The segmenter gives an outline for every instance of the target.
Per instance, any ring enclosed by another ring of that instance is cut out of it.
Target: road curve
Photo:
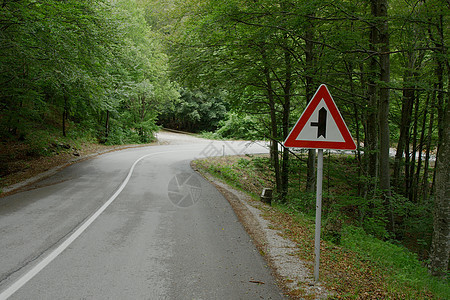
[[[265,152],[265,147],[241,142],[213,142],[199,139],[189,143],[164,145],[130,149],[109,153],[68,167],[52,177],[35,184],[33,189],[0,199],[0,230],[2,238],[0,244],[0,299],[283,299],[282,295],[269,269],[238,220],[228,203],[219,192],[190,168],[189,164],[192,159],[212,155]]]

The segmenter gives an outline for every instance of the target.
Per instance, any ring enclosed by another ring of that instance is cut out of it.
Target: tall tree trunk
[[[429,124],[428,125],[426,145],[425,161],[424,166],[424,170],[422,182],[422,199],[425,203],[428,199],[428,195],[430,194],[428,176],[429,178],[429,165],[431,148],[432,140],[432,135],[434,123],[436,89],[437,84],[435,84],[432,92],[431,99],[430,108],[431,108]]]
[[[437,151],[437,155],[439,155],[444,128],[443,125],[443,110],[444,104],[443,81],[443,67],[441,62],[438,58],[436,73],[437,77],[437,108],[438,134]],[[438,162],[436,160],[436,165],[433,174],[432,184],[431,191],[434,191],[435,182],[436,178],[436,174],[437,166]]]
[[[312,75],[314,67],[314,47],[313,49],[314,29],[312,24],[307,24],[306,28],[305,37],[305,58],[306,62],[305,66],[306,94],[306,102],[308,103],[312,98],[314,94],[313,79]],[[316,152],[313,148],[308,151],[307,169],[306,188],[306,192],[315,193],[315,162]]]
[[[435,53],[436,66],[437,88],[437,103],[438,111],[437,109],[438,127],[438,134],[437,153],[439,156],[440,147],[444,130],[444,109],[446,105],[446,101],[444,98],[444,82],[443,78],[444,72],[444,66],[446,66],[448,71],[450,71],[448,57],[446,53],[446,50],[444,38],[444,19],[443,15],[439,15],[437,22],[437,30],[438,34],[437,38],[433,36],[430,26],[428,30],[430,38],[433,42],[436,48]],[[436,174],[436,168],[435,166],[432,183],[432,191],[435,184]],[[436,167],[438,162],[436,160]]]
[[[380,18],[379,31],[380,55],[380,80],[382,85],[380,89],[379,116],[380,138],[380,188],[388,199],[391,194],[390,187],[390,174],[389,157],[390,143],[389,120],[389,107],[390,93],[389,91],[390,75],[389,32],[388,27],[388,7],[387,0],[372,0],[376,3],[377,9],[377,14],[376,16]]]
[[[143,124],[145,119],[146,103],[146,96],[143,94],[137,97],[141,98],[140,99],[140,131],[141,141],[144,142],[144,138],[145,134],[144,133],[144,129]]]
[[[434,218],[432,244],[430,256],[430,270],[433,275],[444,277],[448,272],[450,249],[450,206],[448,202],[450,198],[450,173],[447,168],[450,164],[450,107],[448,104],[444,112],[442,139],[440,145],[440,149],[437,160],[435,191]]]
[[[275,97],[273,91],[271,74],[270,73],[270,69],[268,64],[265,50],[263,45],[263,47],[261,50],[262,58],[264,65],[264,73],[266,81],[266,85],[268,104],[270,112],[270,127],[271,133],[270,154],[273,166],[275,170],[275,179],[276,189],[277,193],[281,194],[282,192],[281,176],[279,158],[278,144],[277,140],[278,136],[277,121],[275,103]]]
[[[389,93],[390,71],[389,39],[388,22],[388,9],[387,0],[371,0],[371,12],[373,18],[370,33],[370,49],[373,53],[370,62],[370,67],[371,75],[369,81],[368,93],[370,105],[373,110],[369,110],[368,125],[369,155],[376,155],[373,151],[375,147],[376,136],[374,127],[378,123],[379,131],[379,158],[378,162],[379,178],[379,188],[383,194],[384,202],[383,201],[386,216],[389,221],[388,228],[390,231],[394,231],[393,213],[391,208],[390,171],[390,165],[389,150],[390,146],[389,135]],[[369,157],[369,176],[374,177],[374,167],[375,157]],[[378,108],[378,122],[374,122],[374,113],[373,108]],[[375,81],[377,70],[379,71],[379,82],[378,86]],[[375,56],[380,60],[377,62]]]
[[[378,42],[378,29],[375,23],[372,23],[370,30],[370,43],[369,47],[372,54],[369,60],[369,73],[367,83],[368,84],[367,91],[367,96],[368,100],[366,120],[366,133],[365,138],[366,142],[365,146],[364,155],[368,155],[366,160],[367,166],[366,168],[368,177],[367,193],[368,195],[373,194],[376,188],[377,177],[378,147],[378,141],[377,126],[378,122],[377,113],[378,104],[377,97],[377,89],[376,82],[377,78],[378,62],[376,58],[377,49],[376,46]],[[376,7],[372,2],[372,14],[376,15]]]
[[[361,192],[361,196],[367,199],[368,193],[370,186],[368,178],[370,178],[368,170],[369,162],[369,155],[365,152],[368,151],[368,137],[367,118],[369,110],[364,108],[361,112],[361,124],[363,127],[363,139],[362,141],[364,146],[363,149],[363,154],[360,160],[360,164],[359,168],[365,179],[362,188]],[[360,78],[360,86],[361,90],[365,90],[369,84],[367,80],[371,76],[366,76],[364,75],[366,72],[364,63],[359,62]],[[368,96],[368,91],[366,95],[367,100],[369,100]],[[361,155],[361,152],[358,144],[358,150]]]
[[[105,142],[107,141],[109,134],[109,127],[110,111],[108,110],[106,110],[106,114],[105,127]]]
[[[430,99],[430,95],[431,94],[427,93],[426,103],[425,103],[422,122],[420,140],[419,138],[418,159],[417,167],[414,184],[416,187],[415,192],[413,196],[413,200],[416,204],[420,201],[418,196],[419,194],[419,188],[420,174],[422,167],[422,158],[423,154],[422,153],[424,144],[425,136],[426,126],[428,111],[428,107]]]
[[[433,183],[435,191],[434,215],[432,245],[430,255],[430,270],[433,275],[438,276],[445,277],[448,273],[450,249],[450,206],[448,202],[450,198],[450,189],[449,185],[450,179],[450,173],[447,168],[450,164],[450,107],[448,103],[449,94],[444,100],[443,81],[443,71],[445,65],[449,74],[450,70],[448,58],[446,51],[444,37],[444,17],[440,15],[438,21],[438,30],[439,40],[434,40],[429,29],[430,37],[437,48],[436,53],[437,68],[436,69],[437,80],[438,130],[439,136],[437,158]],[[450,87],[450,77],[448,84]]]
[[[285,59],[285,66],[286,70],[285,75],[284,94],[283,113],[282,120],[283,140],[285,140],[289,133],[290,102],[291,102],[292,76],[292,72],[291,55],[288,48],[288,42],[286,36],[285,41],[286,42],[284,51]],[[289,180],[289,152],[286,148],[283,151],[282,169],[281,178],[282,189],[281,196],[282,201],[285,201],[288,192]]]
[[[383,202],[386,217],[388,221],[388,228],[391,232],[395,232],[393,214],[391,202],[390,175],[390,161],[389,152],[390,148],[389,115],[389,100],[390,66],[388,18],[388,9],[387,0],[371,0],[371,6],[372,16],[374,17],[373,24],[371,28],[371,44],[378,56],[379,60],[379,95],[378,108],[379,142],[379,186],[384,198]],[[372,97],[376,98],[376,88],[374,95],[372,92]],[[376,65],[372,65],[372,69],[376,69]]]
[[[401,169],[402,164],[403,152],[409,152],[409,149],[405,149],[409,143],[406,142],[409,134],[410,128],[412,107],[413,99],[413,95],[414,91],[409,85],[410,81],[412,77],[412,73],[408,70],[404,72],[403,81],[403,95],[401,116],[400,131],[400,135],[398,140],[393,169],[393,180],[394,186],[398,191],[402,191],[400,176],[402,168]]]
[[[275,109],[275,103],[273,98],[273,94],[269,91],[269,105],[271,121],[271,135],[272,137],[270,147],[270,152],[271,158],[275,172],[275,178],[276,190],[278,194],[282,194],[281,176],[279,158],[278,143],[276,139],[278,135],[277,125],[277,121]]]
[[[359,113],[358,108],[356,104],[354,104],[354,113],[356,128],[356,136],[357,144],[356,155],[358,163],[358,180],[357,191],[359,198],[362,194],[361,182],[362,168],[362,163],[360,145],[361,139],[360,141],[359,117]]]
[[[415,98],[414,119],[413,125],[412,144],[412,154],[410,166],[409,185],[409,191],[408,196],[411,202],[412,200],[413,202],[414,195],[417,189],[417,186],[413,183],[415,183],[415,171],[416,161],[417,143],[418,127],[419,113],[419,109],[420,97],[417,95],[415,95],[416,100]]]
[[[64,92],[64,104],[62,118],[62,132],[64,137],[66,137],[66,121],[68,117],[68,97],[65,91]]]
[[[357,146],[356,153],[356,158],[358,162],[358,166],[357,192],[358,196],[361,196],[361,184],[360,179],[362,174],[361,169],[361,165],[362,163],[361,158],[360,143],[359,116],[359,112],[358,107],[356,103],[353,103],[354,115],[355,122],[356,126],[356,137],[357,143],[356,141]],[[354,67],[352,61],[350,61],[345,63],[347,69],[348,77],[350,88],[351,93],[355,95],[353,76],[353,71]]]

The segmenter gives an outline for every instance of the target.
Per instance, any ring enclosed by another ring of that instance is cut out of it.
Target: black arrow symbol
[[[319,115],[318,122],[311,122],[311,126],[317,126],[318,128],[317,138],[321,137],[322,135],[325,139],[326,137],[326,125],[327,115],[327,111],[323,106],[319,111]]]

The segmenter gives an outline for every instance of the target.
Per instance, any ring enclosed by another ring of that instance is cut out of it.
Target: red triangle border
[[[346,125],[334,101],[325,84],[321,84],[312,99],[308,104],[305,110],[289,134],[284,143],[285,148],[286,147],[316,149],[327,149],[350,150],[355,150],[356,146]],[[324,99],[325,103],[335,122],[345,142],[317,141],[295,140],[311,117],[314,111],[322,99]]]

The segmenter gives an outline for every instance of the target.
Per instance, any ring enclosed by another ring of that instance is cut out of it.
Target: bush
[[[133,144],[140,143],[140,138],[139,134],[135,131],[128,128],[118,127],[112,127],[106,140],[105,144],[108,145],[112,145]]]
[[[226,138],[240,139],[247,140],[251,140],[262,139],[263,137],[255,128],[257,123],[255,119],[247,115],[243,116],[236,113],[228,113],[226,120],[219,122],[219,128],[216,133],[220,136]]]
[[[216,133],[214,132],[210,132],[204,131],[206,132],[201,132],[200,136],[205,139],[217,140],[221,140],[224,138],[222,137]]]

